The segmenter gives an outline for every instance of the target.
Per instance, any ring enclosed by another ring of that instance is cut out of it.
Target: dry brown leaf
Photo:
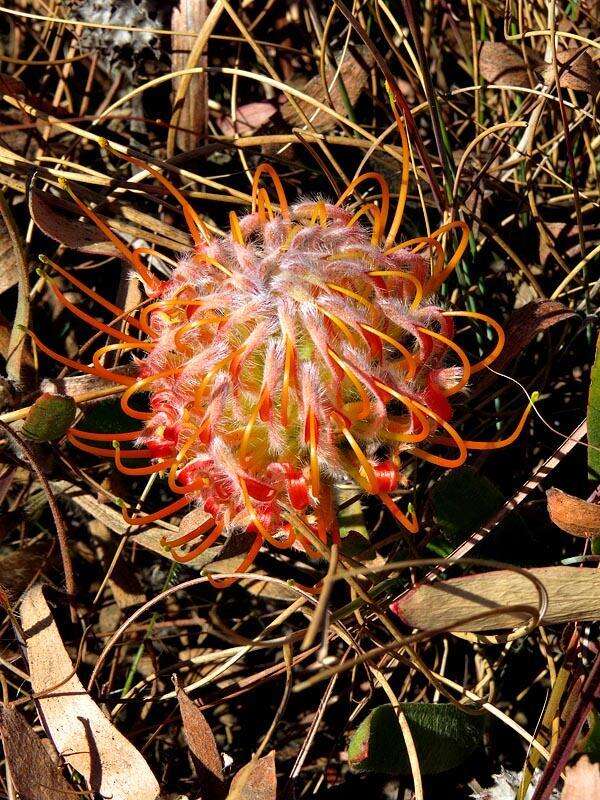
[[[539,607],[538,595],[533,582],[523,575],[510,570],[496,570],[488,572],[417,586],[392,605],[392,609],[408,626],[424,630],[446,627],[456,631],[481,631],[520,627],[532,617],[524,611],[501,612],[470,622],[462,621],[483,612],[514,605],[526,605],[535,609]],[[600,570],[563,566],[534,568],[528,572],[541,581],[548,595],[548,607],[543,619],[543,624],[556,624],[579,620],[600,620]]]
[[[50,549],[46,543],[36,543],[27,547],[23,547],[0,556],[0,586],[8,595],[10,599],[16,599],[28,586],[49,560]]]
[[[225,795],[222,762],[215,740],[210,727],[197,704],[192,701],[181,687],[176,684],[176,693],[182,719],[184,732],[188,746],[194,758],[197,772],[203,795],[212,800],[217,800]]]
[[[230,115],[221,115],[217,118],[216,123],[224,135],[231,136],[246,136],[256,131],[269,121],[278,109],[272,103],[264,102],[254,102],[239,106],[236,110],[236,121],[234,123]]]
[[[340,73],[351,105],[354,105],[367,83],[368,73],[364,65],[359,62],[350,52],[346,52]],[[298,87],[307,95],[329,106],[330,101],[324,88],[320,75],[316,75],[304,85]],[[334,109],[343,115],[346,111],[338,80],[331,86],[336,71],[330,65],[326,70],[326,76]],[[316,130],[325,131],[334,127],[337,123],[329,114],[319,113],[313,124]],[[288,125],[296,125],[300,122],[298,114],[289,102],[284,102],[281,108],[282,116]],[[298,99],[299,106],[309,119],[314,115],[315,107],[311,103]],[[370,65],[370,56],[366,53],[365,58],[366,65]]]
[[[548,512],[553,523],[562,530],[572,534],[576,536],[590,538],[600,535],[600,506],[570,495],[555,488],[551,488],[546,492]]]
[[[540,236],[539,249],[540,265],[545,266],[552,255],[553,258],[552,248],[562,254],[565,259],[572,258],[577,258],[580,253],[579,230],[576,220],[567,222],[544,222],[544,230],[546,235]],[[592,247],[598,243],[598,226],[594,224],[583,224],[582,229],[586,242]]]
[[[236,773],[232,781],[227,800],[276,800],[277,784],[275,757],[276,752],[272,751],[265,756],[251,761]]]
[[[37,694],[46,693],[35,702],[41,719],[56,748],[69,765],[83,776],[92,790],[115,800],[155,800],[159,793],[159,786],[146,761],[134,746],[114,727],[87,693],[76,674],[41,588],[38,584],[28,591],[21,606],[21,620],[24,633],[32,689]]]
[[[560,303],[548,300],[536,300],[525,305],[514,312],[505,327],[506,343],[499,357],[494,364],[494,369],[501,371],[512,359],[521,354],[534,338],[538,334],[558,323],[575,316],[575,312],[569,309]]]
[[[596,763],[591,763],[587,756],[584,756],[577,761],[575,766],[567,768],[565,782],[561,796],[561,800],[600,800],[600,766]]]
[[[557,51],[556,57],[559,75],[559,83],[562,88],[585,92],[595,96],[600,86],[597,67],[587,51],[576,46]],[[544,67],[543,74],[543,80],[547,86],[554,85],[555,79],[554,64],[549,64]]]
[[[529,87],[530,81],[526,66],[520,49],[501,42],[492,42],[486,41],[481,44],[479,55],[479,68],[480,74],[488,83]],[[538,58],[530,52],[533,67],[538,63]]]
[[[74,794],[74,789],[68,784],[61,770],[52,760],[40,739],[22,715],[14,707],[2,705],[0,709],[0,731],[12,781],[21,800],[62,800]]]
[[[0,216],[0,293],[5,291],[17,283],[19,276],[16,259],[13,246],[5,224],[3,219]]]
[[[42,191],[32,186],[28,194],[29,212],[37,227],[50,238],[69,248],[88,253],[112,256],[118,255],[117,251],[113,244],[109,242],[99,229],[91,223],[78,220],[79,213],[76,206],[71,202]]]
[[[10,251],[12,255],[12,265],[11,269],[15,279],[11,283],[18,283],[18,297],[8,345],[8,355],[5,368],[7,376],[17,384],[21,384],[23,380],[23,364],[26,347],[27,336],[23,329],[28,327],[30,315],[29,290],[29,273],[25,246],[3,191],[0,191],[0,238],[7,246],[10,241]]]

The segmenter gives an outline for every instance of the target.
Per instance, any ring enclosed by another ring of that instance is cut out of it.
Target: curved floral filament
[[[259,533],[262,539],[267,541],[278,549],[288,549],[293,543],[295,535],[292,529],[286,538],[282,540],[278,539],[272,534],[267,529],[260,518],[249,494],[246,481],[243,477],[239,477],[239,482],[245,507],[253,524]]]
[[[451,438],[451,443],[455,444],[459,452],[458,456],[453,459],[446,458],[429,453],[419,448],[415,448],[412,452],[423,460],[444,467],[457,467],[462,465],[467,457],[467,449],[463,440],[455,429],[447,422],[440,417],[436,412],[412,398],[403,395],[387,385],[376,379],[376,384],[385,391],[408,406],[412,406],[434,420],[437,424],[445,429]]]
[[[326,227],[328,220],[328,216],[326,206],[323,200],[318,200],[314,205],[312,214],[310,218],[309,225],[315,225],[318,220],[321,227]]]
[[[374,218],[371,242],[375,246],[381,238],[383,232],[382,225],[382,213],[378,206],[373,203],[369,203],[358,210],[348,222],[348,227],[355,225],[362,216],[372,213]]]
[[[257,211],[260,190],[259,187],[261,177],[264,173],[268,174],[272,181],[276,191],[282,216],[289,220],[289,207],[283,185],[279,176],[273,167],[267,163],[263,163],[258,166],[253,176],[252,199],[252,209],[253,213]],[[273,211],[269,201],[269,206]]]
[[[137,342],[135,338],[102,322],[96,318],[88,314],[67,299],[65,295],[51,278],[42,272],[41,275],[49,285],[55,296],[64,308],[71,312],[75,316],[97,330],[121,341],[130,343]]]
[[[164,312],[167,316],[172,308],[181,314],[185,314],[188,307],[201,307],[206,304],[204,300],[185,300],[182,298],[172,298],[168,300],[161,300],[150,303],[143,308],[140,313],[140,320],[144,327],[151,332],[153,337],[157,334],[151,327],[149,323],[150,314]]]
[[[353,451],[359,464],[360,469],[366,478],[368,489],[370,493],[377,494],[377,478],[372,465],[368,459],[355,438],[352,434],[347,426],[344,424],[341,426],[343,434]]]
[[[411,533],[416,534],[419,530],[418,520],[414,511],[410,513],[410,517],[404,514],[389,495],[385,493],[379,493],[378,496],[383,503],[397,521]]]
[[[163,542],[164,546],[169,548],[171,557],[178,563],[188,563],[194,560],[203,553],[219,539],[223,531],[223,527],[222,523],[218,523],[210,533],[195,547],[184,553],[179,553],[172,543]],[[195,534],[198,535],[198,531],[194,531]]]
[[[407,380],[412,380],[416,374],[417,366],[416,360],[406,347],[389,335],[371,326],[364,323],[360,323],[360,327],[363,328],[379,338],[383,341],[388,343],[400,352],[406,360],[407,368],[407,372],[406,376]]]
[[[127,524],[138,526],[149,524],[163,519],[180,510],[190,502],[189,495],[171,503],[154,513],[136,516],[131,516],[124,505],[121,509],[123,517]]]
[[[182,462],[181,454],[178,454],[178,456],[170,467],[168,475],[168,485],[171,491],[176,494],[188,494],[191,492],[197,491],[209,485],[209,479],[203,476],[187,484],[177,484],[177,471]]]
[[[420,304],[423,297],[423,288],[421,283],[416,276],[412,275],[411,273],[399,270],[376,270],[368,272],[369,276],[378,277],[394,277],[409,281],[415,288],[415,295],[411,304],[411,309],[417,308]]]
[[[106,433],[86,431],[75,427],[72,427],[67,430],[67,436],[70,435],[92,441],[108,441],[110,442],[117,441],[121,442],[134,440],[144,433],[144,429],[128,432],[110,432]]]
[[[263,542],[262,536],[258,533],[255,539],[245,558],[235,571],[240,576],[222,579],[215,579],[211,577],[210,573],[207,573],[207,577],[212,586],[217,589],[225,589],[232,585],[247,571],[254,561],[259,552]]]
[[[356,374],[355,370],[342,358],[335,353],[331,348],[328,348],[328,352],[332,359],[338,364],[350,381],[356,390],[360,398],[360,402],[358,412],[352,416],[357,420],[362,420],[368,418],[371,412],[371,401],[362,383]],[[345,404],[344,408],[349,405],[354,404]]]
[[[402,167],[400,187],[397,204],[389,231],[385,241],[385,247],[389,246],[395,239],[401,226],[405,208],[408,191],[410,172],[410,157],[408,137],[406,131],[403,119],[399,115],[395,102],[391,103],[401,141]]]
[[[350,329],[339,317],[318,304],[316,306],[322,314],[331,320],[353,346],[357,346],[358,340],[354,333]]]
[[[64,179],[59,178],[59,184],[69,195],[83,214],[93,221],[98,228],[115,247],[124,259],[132,266],[144,283],[152,289],[152,291],[157,291],[162,286],[162,282],[150,273],[146,269],[137,255],[127,247],[123,241],[115,234],[102,218],[78,198]]]
[[[524,410],[513,432],[509,435],[501,439],[488,441],[468,440],[463,441],[468,450],[486,450],[484,451],[499,449],[509,446],[515,442],[522,432],[537,399],[539,395],[536,391],[531,397],[531,401]],[[446,440],[444,436],[436,440],[445,444]]]
[[[419,327],[418,330],[425,335],[427,335],[443,343],[459,357],[462,367],[462,375],[460,380],[456,385],[446,389],[439,387],[442,394],[447,397],[451,396],[461,391],[468,382],[472,369],[469,361],[463,350],[453,341],[447,337],[439,333],[423,327]]]
[[[313,410],[309,408],[308,415],[309,451],[310,451],[310,471],[311,491],[314,498],[318,503],[320,497],[321,491],[320,470],[317,449],[317,441],[318,433],[316,416]]]
[[[113,352],[127,352],[131,350],[140,349],[151,351],[154,346],[152,343],[136,341],[136,344],[124,343],[120,343],[102,346],[95,351],[92,358],[92,362],[97,372],[97,374],[107,380],[114,381],[116,373],[106,368],[100,361],[106,353]],[[122,376],[129,381],[123,385],[131,385],[135,382],[135,378],[128,376]]]
[[[437,272],[430,278],[425,287],[425,293],[428,294],[435,292],[451,273],[459,262],[467,246],[469,237],[469,229],[466,223],[460,219],[446,224],[442,226],[436,231],[431,234],[431,238],[438,238],[450,231],[460,227],[461,234],[461,238],[455,251],[447,265],[441,272]]]
[[[437,413],[430,409],[413,400],[416,407],[436,421],[442,427],[446,430],[450,437],[451,443],[455,444],[458,450],[458,456],[452,459],[432,454],[419,448],[415,448],[413,452],[416,456],[427,462],[443,467],[454,468],[461,466],[466,460],[468,453],[464,441],[454,427],[440,417]]]
[[[213,517],[209,516],[199,525],[186,533],[170,540],[169,540],[165,534],[161,539],[160,545],[168,549],[182,546],[196,539],[201,535],[211,530],[215,527],[215,521]]]
[[[262,187],[258,189],[257,198],[257,206],[259,219],[261,224],[265,225],[268,221],[272,221],[275,217],[275,212],[267,192],[265,188]]]
[[[205,375],[194,393],[194,402],[192,408],[195,413],[203,415],[204,409],[201,403],[205,393],[207,390],[209,385],[223,366],[230,362],[231,354],[215,364]]]
[[[103,148],[126,161],[139,167],[147,172],[162,184],[167,190],[180,204],[190,232],[197,247],[204,242],[210,242],[211,238],[208,230],[194,209],[184,195],[176,188],[174,184],[157,170],[142,160],[126,152],[111,148],[106,139],[102,139],[100,143]],[[202,238],[198,237],[200,232]]]
[[[284,427],[288,425],[289,399],[290,387],[295,369],[296,357],[295,347],[293,342],[287,334],[285,340],[285,347],[284,370],[281,394],[281,403],[280,410],[281,422]]]
[[[422,430],[418,433],[408,433],[409,425],[401,426],[393,420],[389,419],[387,424],[388,430],[381,436],[385,440],[397,441],[404,443],[416,443],[425,440],[430,435],[431,427],[426,418],[419,410],[413,407],[411,412],[418,418]]]
[[[376,311],[375,306],[368,300],[357,293],[343,286],[331,283],[326,283],[328,288],[336,292],[353,299],[365,307],[374,312]]]
[[[245,240],[241,228],[238,217],[235,211],[229,211],[229,218],[230,228],[233,240],[237,243],[241,245],[245,245]]]
[[[83,293],[110,312],[116,317],[121,317],[125,314],[124,321],[125,323],[143,331],[147,334],[151,333],[149,329],[145,329],[139,321],[128,312],[107,300],[99,294],[91,289],[85,284],[59,265],[44,255],[40,255],[39,258],[42,263],[49,266]]]
[[[80,441],[70,428],[66,435],[67,440],[74,446],[85,452],[102,457],[114,458],[115,454],[115,447],[103,448],[94,446]],[[123,457],[135,459],[153,458],[153,451],[143,448],[135,449],[121,451]],[[113,437],[112,441],[119,441]]]
[[[111,372],[104,368],[100,368],[96,366],[88,366],[67,357],[63,356],[45,345],[34,332],[28,329],[28,332],[38,348],[52,359],[74,370],[95,376],[128,387],[135,383],[135,378]]]
[[[182,342],[183,337],[192,331],[197,330],[211,324],[220,324],[227,318],[219,315],[210,315],[200,320],[196,320],[183,325],[176,332],[173,337],[175,349],[187,356],[194,354],[194,348]]]
[[[261,399],[257,402],[252,411],[244,430],[240,444],[239,451],[239,460],[243,465],[246,460],[247,452],[253,428],[254,428],[261,406],[262,394]]]
[[[379,172],[368,172],[360,175],[353,179],[334,205],[340,206],[350,195],[354,193],[357,187],[365,181],[372,179],[376,181],[380,186],[382,199],[381,204],[380,216],[378,226],[379,230],[383,233],[386,225],[389,212],[390,202],[390,194],[387,182]]]
[[[205,252],[199,253],[199,257],[203,258],[207,263],[211,265],[224,274],[229,278],[233,277],[233,273],[216,259],[209,255]]]
[[[471,374],[475,374],[497,359],[504,347],[505,343],[505,334],[501,325],[492,318],[485,314],[472,311],[444,311],[442,315],[453,317],[466,317],[481,320],[494,329],[497,335],[497,341],[495,346],[491,352],[483,359],[470,367]]]
[[[148,465],[143,467],[128,467],[122,463],[122,456],[137,451],[122,451],[118,442],[116,440],[113,444],[114,448],[114,455],[116,468],[124,475],[133,476],[143,476],[161,472],[170,467],[175,461],[175,459],[166,459],[155,464]],[[139,458],[139,455],[126,455],[130,458]]]
[[[171,377],[180,373],[180,368],[175,368],[160,372],[142,379],[135,380],[134,383],[127,388],[121,397],[121,407],[124,413],[133,418],[143,420],[153,419],[154,414],[149,412],[142,412],[132,408],[129,404],[129,400],[134,394],[145,391],[154,382],[161,379]]]

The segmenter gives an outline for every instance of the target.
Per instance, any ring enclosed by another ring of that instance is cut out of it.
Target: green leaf
[[[44,393],[36,401],[31,408],[25,421],[22,431],[24,436],[36,442],[51,442],[62,438],[75,419],[77,407],[72,397],[54,394]]]
[[[590,474],[590,478],[597,481],[600,475],[600,440],[600,336],[597,341],[596,356],[595,360],[591,373],[591,380],[588,399],[587,417],[588,439],[588,465]]]
[[[457,545],[491,518],[503,505],[504,497],[501,491],[489,480],[470,467],[464,467],[450,472],[435,483],[430,496],[436,522],[451,544]]]
[[[581,748],[581,752],[586,753],[593,761],[598,762],[600,761],[600,716],[597,711],[593,710],[592,711],[588,718],[589,731]]]
[[[449,703],[432,704],[428,703],[400,703],[400,709],[405,714],[414,742],[422,775],[432,775],[444,772],[459,766],[482,742],[483,717],[468,714]],[[411,772],[408,754],[395,709],[389,704],[375,708],[361,724],[352,737],[348,750],[349,763],[355,771],[359,771],[408,776]]]
[[[129,416],[121,409],[120,400],[112,398],[93,404],[86,413],[84,418],[77,426],[79,430],[98,433],[124,433],[134,431],[140,429],[141,425],[140,421]]]

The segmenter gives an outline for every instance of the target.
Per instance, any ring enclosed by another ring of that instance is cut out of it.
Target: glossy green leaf
[[[73,424],[77,409],[75,401],[71,397],[56,394],[44,393],[36,401],[31,408],[25,421],[22,431],[24,436],[36,442],[49,442],[56,441],[63,437],[69,427]]]
[[[459,766],[482,742],[483,717],[466,714],[450,703],[401,703],[400,708],[405,715],[414,741],[422,775],[431,775],[444,772]],[[361,724],[352,737],[348,750],[349,763],[354,770],[387,774],[407,775],[411,773],[408,755],[395,709],[389,704],[376,707]]]
[[[501,492],[493,483],[470,467],[464,467],[457,470],[453,470],[436,482],[431,491],[431,500],[435,520],[443,532],[453,544],[457,544],[476,530],[501,508],[505,499]]]
[[[141,425],[140,421],[129,416],[122,410],[119,399],[112,398],[95,403],[88,408],[83,419],[77,426],[79,430],[98,433],[122,433],[134,431],[140,429]]]
[[[591,479],[597,481],[600,476],[600,336],[597,342],[596,357],[591,373],[591,380],[588,399],[587,417],[588,437],[588,442],[590,446],[588,449],[588,465]]]

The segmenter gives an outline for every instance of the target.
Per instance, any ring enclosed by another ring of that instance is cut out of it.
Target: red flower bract
[[[518,436],[528,411],[509,438],[493,443],[464,441],[451,424],[452,400],[474,374],[496,359],[505,340],[499,324],[477,312],[443,310],[432,296],[460,259],[469,234],[463,222],[450,222],[429,236],[393,245],[403,211],[404,191],[390,223],[390,195],[383,177],[369,172],[354,180],[335,204],[307,199],[289,207],[278,175],[266,164],[255,172],[252,212],[240,218],[232,211],[229,234],[212,237],[183,196],[161,174],[128,153],[124,157],[148,170],[180,200],[196,245],[163,282],[142,264],[143,250],[130,251],[98,215],[73,197],[127,258],[145,285],[149,301],[132,316],[128,335],[68,304],[74,313],[118,341],[97,350],[90,367],[53,354],[59,361],[123,384],[122,409],[141,424],[133,434],[95,434],[72,428],[67,438],[81,450],[114,458],[118,469],[129,476],[165,473],[175,500],[156,513],[124,517],[137,526],[166,517],[192,503],[207,511],[207,521],[189,534],[164,543],[178,561],[191,561],[231,528],[246,528],[256,536],[238,571],[247,570],[265,539],[277,547],[299,546],[315,556],[320,544],[338,540],[335,483],[350,481],[380,499],[400,523],[413,533],[418,529],[415,513],[404,514],[391,496],[398,486],[403,460],[408,454],[447,468],[462,465],[470,448],[502,447]],[[495,330],[496,342],[488,356],[473,365],[455,339],[455,317],[480,319]],[[102,364],[108,352],[135,353],[136,377],[118,376]],[[370,202],[355,212],[346,207],[352,195],[372,181],[379,187],[380,205]],[[440,239],[455,230],[461,235],[459,245],[447,264]],[[57,270],[115,315],[124,313],[54,265]],[[148,393],[148,410],[142,412],[130,402],[137,393]],[[275,190],[276,206],[263,184],[269,179]],[[147,466],[127,466],[128,460],[146,458]],[[68,302],[54,281],[50,283],[58,298]]]

